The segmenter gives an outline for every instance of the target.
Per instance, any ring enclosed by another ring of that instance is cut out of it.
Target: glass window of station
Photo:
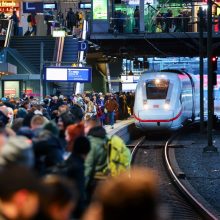
[[[203,11],[205,17],[207,13],[207,1],[200,1],[194,2],[182,0],[144,0],[144,21],[145,31],[150,33],[171,32],[198,32],[198,23],[197,25],[199,7],[202,7]],[[115,0],[113,5],[113,9],[112,16],[110,20],[111,29],[113,28],[120,33],[132,33],[136,32],[139,24],[136,23],[135,11],[140,5],[140,0]],[[214,29],[218,33],[220,25],[218,25],[218,16],[220,13],[220,0],[217,0],[213,6],[213,16],[215,16],[215,22]],[[206,19],[204,19],[204,31],[206,31]]]

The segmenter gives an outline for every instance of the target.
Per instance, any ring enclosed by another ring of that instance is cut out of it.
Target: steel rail
[[[173,182],[178,188],[185,196],[198,211],[199,209],[199,213],[202,213],[203,217],[208,220],[218,220],[219,218],[212,213],[202,204],[193,196],[181,182],[178,178],[174,171],[170,162],[169,155],[169,144],[179,135],[182,130],[181,128],[180,132],[177,133],[170,138],[166,143],[164,150],[164,154],[163,154],[167,170]]]

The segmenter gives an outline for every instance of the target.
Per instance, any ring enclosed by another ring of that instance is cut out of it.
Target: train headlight
[[[147,100],[144,100],[143,103],[143,107],[146,111],[148,108]]]
[[[170,108],[170,104],[166,103],[164,105],[164,109],[167,110],[171,109]]]
[[[155,82],[157,84],[161,83],[160,82],[160,79],[156,79]]]
[[[143,106],[146,111],[149,107],[147,103],[146,102]]]

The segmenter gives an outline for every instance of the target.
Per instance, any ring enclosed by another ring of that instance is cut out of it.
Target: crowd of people
[[[74,12],[70,7],[68,12],[67,13],[65,18],[64,14],[60,11],[56,14],[55,15],[53,11],[45,11],[44,16],[44,20],[47,26],[47,35],[51,35],[52,33],[52,28],[54,28],[58,27],[66,29],[67,34],[74,35],[79,35],[82,28],[83,22],[82,22],[85,15],[82,11],[78,11]],[[26,36],[36,36],[37,34],[37,25],[36,15],[38,15],[34,12],[27,14],[27,20],[28,28],[26,32],[23,34]],[[14,10],[10,18],[11,19],[13,20],[13,35],[15,36],[19,35],[19,26],[20,20],[17,14]],[[6,19],[5,15],[3,13],[1,14],[0,15],[0,19]]]
[[[166,13],[164,13],[158,12],[156,16],[155,23],[156,28],[156,32],[189,32],[190,30],[189,25],[190,19],[190,15],[188,11],[186,10],[179,10],[179,14],[178,15],[174,17],[171,9],[168,9]]]
[[[156,182],[156,176],[150,171],[141,170],[149,175],[145,179],[139,170],[128,172],[130,168],[130,154],[123,141],[118,135],[111,137],[107,134],[104,126],[109,123],[113,129],[115,117],[127,118],[132,111],[134,97],[133,93],[110,94],[104,95],[100,93],[85,93],[71,96],[67,98],[62,95],[46,96],[41,104],[33,97],[29,97],[25,94],[19,99],[2,98],[0,104],[0,220],[26,220],[30,219],[39,220],[63,220],[78,219],[93,220],[121,219],[126,214],[128,206],[133,205],[136,211],[130,209],[130,217],[138,210],[149,205],[147,213],[151,219],[155,219],[156,210],[150,208],[157,200],[154,187],[149,187]],[[117,144],[121,149],[120,154],[124,154],[121,160],[126,161],[126,165],[113,173],[110,166],[113,155],[113,148],[117,148]],[[142,196],[135,195],[136,202],[129,198],[131,190],[139,190],[145,192],[144,202]],[[114,203],[120,186],[124,190],[123,195],[118,203]],[[113,218],[114,209],[120,211],[120,215]],[[113,213],[109,216],[109,208],[113,208]],[[127,150],[122,153],[123,148]],[[149,185],[146,189],[145,183]],[[114,115],[119,112],[118,116]],[[98,212],[102,209],[102,213]]]

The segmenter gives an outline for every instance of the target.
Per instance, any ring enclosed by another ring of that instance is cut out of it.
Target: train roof
[[[170,79],[176,80],[180,75],[185,76],[190,75],[192,74],[189,74],[182,69],[164,69],[164,70],[153,72],[148,71],[143,73],[140,78],[140,80],[154,79],[156,77],[167,79],[168,79],[172,80]]]
[[[140,80],[154,79],[156,77],[167,79],[171,79],[176,80],[178,78],[178,74],[171,72],[163,72],[157,71],[159,72],[146,72],[141,75]]]

